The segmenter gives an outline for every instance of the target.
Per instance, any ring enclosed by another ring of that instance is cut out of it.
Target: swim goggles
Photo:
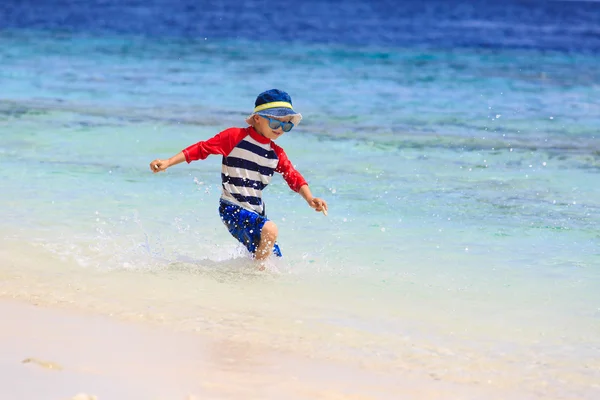
[[[280,127],[282,128],[283,132],[289,132],[294,126],[295,125],[291,122],[285,122],[275,119],[264,116],[260,114],[256,114],[263,118],[267,119],[269,122],[269,127],[274,130],[278,129]]]

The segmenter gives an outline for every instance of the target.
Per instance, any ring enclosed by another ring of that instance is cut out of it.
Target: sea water
[[[142,321],[164,323],[178,329],[244,340],[313,357],[333,359],[395,374],[418,371],[431,379],[489,386],[492,391],[513,388],[525,398],[596,398],[600,393],[600,174],[600,5],[593,2],[446,2],[432,0],[423,2],[301,2],[288,11],[259,2],[219,2],[203,8],[191,2],[123,4],[113,1],[27,6],[15,1],[0,5],[0,95],[1,239],[4,258],[0,295],[66,306]],[[258,92],[272,88],[287,90],[304,118],[302,123],[277,141],[307,180],[314,195],[329,202],[328,217],[314,211],[277,176],[264,194],[268,216],[278,225],[283,259],[270,261],[268,272],[258,273],[244,250],[229,234],[218,217],[221,157],[176,166],[156,176],[149,169],[150,160],[168,157],[231,126],[243,126]]]

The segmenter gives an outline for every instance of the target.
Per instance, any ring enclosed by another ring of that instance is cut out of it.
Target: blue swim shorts
[[[222,220],[228,229],[231,235],[246,247],[250,253],[255,254],[260,242],[261,232],[264,225],[268,221],[268,218],[252,211],[247,210],[237,205],[231,203],[224,200],[220,200],[219,213]],[[273,254],[279,257],[283,256],[277,243],[276,242],[273,249]]]

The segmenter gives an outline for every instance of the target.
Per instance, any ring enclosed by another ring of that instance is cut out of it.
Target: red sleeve
[[[302,186],[307,184],[306,180],[303,177],[294,167],[288,158],[286,154],[282,148],[278,146],[274,143],[270,143],[277,156],[279,160],[278,164],[275,171],[281,173],[283,177],[289,186],[293,191],[298,192]]]
[[[201,141],[186,148],[183,151],[187,164],[192,161],[205,159],[212,154],[219,154],[227,156],[233,149],[248,133],[244,128],[230,128],[223,131],[211,138],[205,141]]]

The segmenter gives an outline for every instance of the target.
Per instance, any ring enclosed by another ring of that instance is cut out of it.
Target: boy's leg
[[[263,260],[267,258],[273,252],[273,248],[277,238],[278,233],[278,229],[275,223],[271,221],[267,221],[263,226],[261,233],[260,242],[258,247],[255,253],[255,259],[259,260]]]
[[[219,213],[230,234],[243,244],[247,248],[249,252],[253,254],[255,259],[262,261],[268,257],[272,251],[278,257],[283,256],[276,242],[278,231],[277,226],[272,222],[254,212],[243,209],[236,205],[221,201],[219,209]]]

